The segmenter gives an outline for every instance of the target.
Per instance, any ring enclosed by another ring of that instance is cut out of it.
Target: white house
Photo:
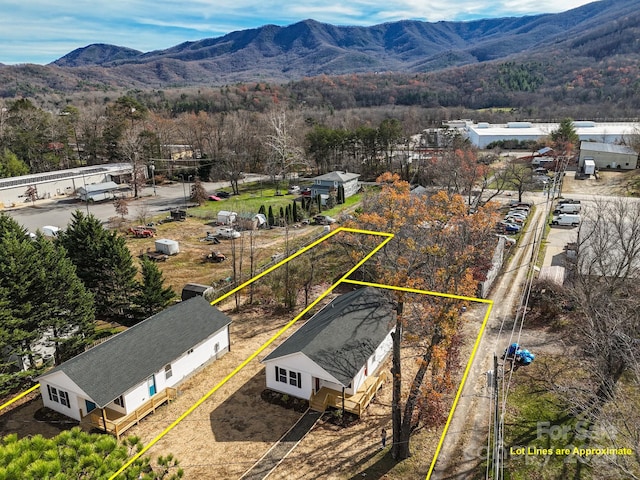
[[[318,176],[313,179],[313,184],[311,188],[311,197],[316,199],[317,195],[321,195],[322,203],[325,204],[325,200],[328,198],[331,191],[337,191],[340,186],[344,189],[344,199],[348,198],[358,192],[360,187],[358,179],[360,175],[355,173],[342,172],[338,171],[334,171],[323,175]]]
[[[378,378],[379,368],[392,349],[392,333],[395,328],[393,306],[381,291],[368,287],[339,296],[309,320],[284,342],[261,361],[265,364],[267,388],[299,398],[309,400],[313,409],[313,398],[323,391],[336,393],[333,397],[347,398],[360,393],[370,385],[374,392],[382,383],[372,380]],[[326,401],[321,409],[327,406]]]
[[[45,406],[79,421],[93,410],[99,411],[100,427],[112,432],[107,426],[141,409],[156,397],[161,397],[167,389],[174,387],[201,366],[227,352],[230,346],[229,327],[231,320],[202,297],[198,296],[172,306],[50,370],[39,378],[42,397]],[[144,414],[151,413],[145,408]]]

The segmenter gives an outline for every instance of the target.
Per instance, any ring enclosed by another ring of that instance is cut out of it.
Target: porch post
[[[343,385],[342,390],[342,421],[344,424],[345,420],[345,388]]]
[[[103,422],[104,427],[104,431],[105,433],[109,433],[108,429],[107,428],[106,417],[105,413],[105,409],[103,408],[101,409]]]

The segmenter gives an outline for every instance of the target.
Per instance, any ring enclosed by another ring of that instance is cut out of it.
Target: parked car
[[[302,196],[311,196],[311,189],[310,187],[306,187],[302,189],[300,193],[301,193]]]
[[[519,232],[522,228],[522,226],[512,223],[509,223],[505,224],[505,231],[507,232],[511,232],[515,233]]]
[[[523,224],[525,221],[526,220],[522,218],[517,216],[506,216],[504,219],[504,221],[508,223],[512,223]]]
[[[221,201],[221,198],[215,195],[209,195],[208,198],[211,201]]]
[[[300,187],[296,185],[293,185],[289,187],[287,191],[288,194],[296,194],[300,193]]]
[[[558,200],[558,204],[581,204],[581,202],[580,200],[568,199],[560,199],[562,200]]]
[[[504,216],[507,217],[519,217],[523,219],[525,219],[529,216],[526,213],[522,212],[514,211],[510,211]]]
[[[230,198],[232,194],[224,191],[219,191],[215,193],[212,195],[216,196],[221,199],[225,199]]]
[[[315,223],[319,225],[329,225],[337,222],[336,221],[335,219],[329,216],[325,215],[317,215],[313,217],[314,223]]]
[[[241,236],[240,232],[236,231],[235,229],[228,227],[222,227],[217,229],[215,233],[218,237],[225,238],[229,239],[240,238]]]

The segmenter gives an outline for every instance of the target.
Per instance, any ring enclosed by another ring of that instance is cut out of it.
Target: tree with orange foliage
[[[475,296],[478,283],[488,269],[495,245],[493,230],[496,219],[495,207],[491,204],[479,208],[475,215],[468,214],[468,208],[461,196],[442,191],[428,197],[411,194],[408,183],[400,180],[398,175],[385,173],[376,180],[383,185],[381,191],[364,199],[363,212],[358,218],[358,228],[395,233],[395,237],[377,256],[372,269],[369,265],[361,274],[370,281],[399,286],[465,296]],[[464,303],[458,300],[398,292],[396,329],[393,335],[393,399],[392,410],[393,438],[392,455],[397,460],[408,459],[411,433],[421,426],[442,424],[446,417],[445,399],[455,386],[451,376],[458,370],[457,354],[461,339],[462,320],[459,312]],[[408,392],[404,396],[401,357],[401,346],[407,344],[419,349],[417,370],[410,382]],[[363,251],[370,246],[362,245]]]

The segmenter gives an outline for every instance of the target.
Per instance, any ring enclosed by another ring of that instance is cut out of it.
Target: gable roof
[[[608,143],[592,142],[582,141],[580,144],[580,151],[586,151],[608,153],[624,154],[636,156],[638,155],[637,152],[630,147],[625,145],[620,145]]]
[[[329,181],[345,183],[351,180],[359,178],[360,174],[336,171],[321,175],[313,178],[313,180]]]
[[[110,338],[106,341],[61,364],[40,377],[45,378],[54,372],[63,372],[83,390],[99,407],[103,407],[165,366],[185,353],[190,349],[231,323],[231,319],[210,304],[203,298],[198,296],[177,304]]]
[[[265,362],[289,355],[301,352],[338,380],[346,387],[393,328],[394,312],[393,305],[382,292],[371,287],[365,287],[338,297],[309,320],[262,361]]]

